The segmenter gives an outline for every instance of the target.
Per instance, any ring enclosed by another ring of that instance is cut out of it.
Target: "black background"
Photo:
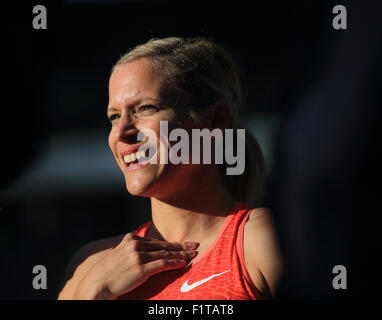
[[[203,36],[212,38],[230,49],[240,64],[248,84],[248,102],[242,118],[278,115],[277,141],[272,147],[272,157],[277,164],[268,179],[269,192],[263,204],[273,209],[283,252],[287,262],[286,275],[280,286],[280,299],[371,298],[382,297],[378,291],[380,280],[380,208],[379,204],[380,182],[379,128],[381,60],[381,7],[377,1],[279,1],[233,2],[191,1],[40,1],[8,4],[2,10],[2,66],[3,84],[1,124],[2,133],[0,237],[1,243],[1,299],[56,299],[61,278],[71,256],[78,248],[89,241],[130,231],[150,216],[148,200],[131,198],[118,181],[113,188],[105,187],[59,191],[47,188],[10,196],[5,193],[28,170],[38,163],[48,138],[56,135],[76,137],[88,132],[96,132],[106,139],[109,126],[106,117],[108,79],[112,65],[124,51],[153,37],[180,36]],[[38,264],[46,265],[48,272],[48,290],[34,290],[32,286],[32,267]],[[345,4],[348,14],[348,30],[334,30],[332,26],[332,7],[337,4]],[[346,265],[348,273],[348,289],[336,291],[331,286],[333,265]],[[38,4],[46,5],[48,15],[48,30],[34,30],[32,26],[32,7]]]

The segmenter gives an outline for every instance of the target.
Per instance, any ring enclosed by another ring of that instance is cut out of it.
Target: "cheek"
[[[137,131],[144,133],[146,137],[145,141],[150,141],[150,145],[152,143],[158,142],[157,143],[161,140],[159,139],[160,135],[160,122],[156,119],[151,119],[147,120],[141,121],[137,127]],[[139,141],[138,143],[144,143],[144,141]]]
[[[159,117],[153,116],[153,117],[142,120],[137,124],[137,129],[139,130],[148,129],[152,130],[156,132],[159,132],[160,126],[160,121],[164,121],[167,119],[162,119]]]

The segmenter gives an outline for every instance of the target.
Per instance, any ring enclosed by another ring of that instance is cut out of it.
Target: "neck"
[[[228,193],[221,185],[216,183],[216,179],[209,179],[205,177],[202,184],[199,183],[196,188],[189,188],[187,194],[177,194],[169,199],[163,199],[151,198],[152,214],[152,222],[147,236],[170,241],[194,241],[201,242],[216,235],[220,229],[226,217],[230,212],[235,202],[233,198]]]

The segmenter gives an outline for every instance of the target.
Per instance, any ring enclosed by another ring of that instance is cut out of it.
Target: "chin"
[[[154,172],[146,172],[140,171],[142,172],[129,173],[125,178],[126,186],[127,190],[130,194],[134,196],[151,197],[152,195],[152,191],[157,183],[158,178]]]
[[[130,181],[126,181],[126,188],[129,193],[134,196],[140,196],[147,197],[148,195],[148,191],[150,188],[150,183],[145,183],[144,181],[140,180],[136,179],[138,180]]]

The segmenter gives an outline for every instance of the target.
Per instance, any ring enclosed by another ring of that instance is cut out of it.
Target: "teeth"
[[[136,153],[136,157],[139,161],[140,158],[144,157],[145,153],[144,151],[139,151]]]
[[[126,154],[123,158],[123,160],[125,163],[129,163],[139,159],[145,156],[145,152],[143,151],[138,151],[138,152],[127,155]]]

